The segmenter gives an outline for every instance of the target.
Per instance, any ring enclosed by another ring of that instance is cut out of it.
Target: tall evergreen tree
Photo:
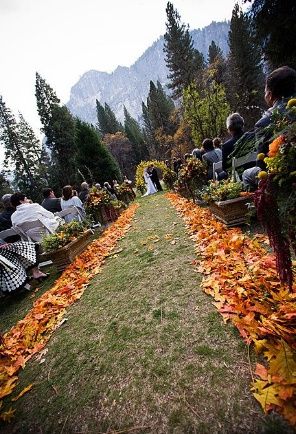
[[[5,167],[13,170],[14,182],[17,189],[21,190],[31,198],[35,200],[39,199],[40,189],[44,180],[44,168],[41,159],[42,159],[41,146],[30,127],[20,114],[20,122],[18,123],[9,108],[8,109],[0,95],[0,141],[4,144],[5,150]]]
[[[128,110],[124,106],[124,130],[127,137],[132,144],[135,158],[135,164],[138,164],[141,160],[145,160],[148,155],[148,151],[145,143],[143,134],[141,129],[137,121],[129,114]]]
[[[208,64],[213,64],[216,60],[218,58],[223,58],[223,53],[220,47],[216,45],[216,43],[212,40],[208,50]]]
[[[263,95],[264,83],[264,79],[261,62],[261,54],[260,49],[254,40],[250,19],[247,15],[243,13],[237,3],[233,9],[229,34],[229,47],[230,49],[228,61],[227,96],[232,110],[237,111],[244,117],[248,128],[253,126],[255,121],[260,117],[261,110],[264,105]]]
[[[281,66],[286,65],[296,69],[296,50],[295,45],[296,23],[296,4],[295,0],[254,0],[251,8],[250,13],[255,30],[257,42],[263,47],[264,56],[269,65],[270,69],[277,68]]]
[[[77,159],[77,165],[80,172],[85,175],[85,179],[89,182],[93,182],[93,181],[102,183],[108,180],[110,181],[114,179],[120,180],[122,178],[118,164],[110,152],[101,141],[98,133],[94,127],[76,118],[76,145],[78,150]]]
[[[175,100],[181,97],[184,89],[185,88],[196,79],[198,72],[204,67],[204,60],[202,54],[193,47],[193,42],[189,32],[188,26],[182,23],[179,13],[174,8],[172,3],[168,2],[166,9],[167,20],[166,25],[166,32],[164,36],[165,42],[164,44],[165,60],[170,73],[168,76],[170,82],[168,86],[172,91],[172,95]]]
[[[37,109],[41,122],[43,126],[43,131],[49,141],[51,135],[49,129],[48,129],[52,114],[52,107],[55,105],[60,103],[59,99],[54,91],[46,81],[42,78],[38,72],[36,72],[35,93],[37,104]]]
[[[110,107],[106,102],[103,108],[103,106],[102,106],[98,100],[96,100],[97,116],[98,120],[98,124],[99,130],[103,137],[106,134],[114,134],[119,131],[123,131],[123,128],[120,122],[118,122],[114,113]]]

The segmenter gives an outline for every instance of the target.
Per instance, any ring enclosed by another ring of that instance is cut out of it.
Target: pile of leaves
[[[253,342],[255,350],[266,358],[266,367],[258,363],[255,370],[256,379],[252,382],[253,393],[265,412],[275,410],[281,413],[291,424],[296,425],[296,293],[291,292],[287,286],[281,284],[277,276],[275,256],[267,252],[262,242],[267,243],[269,239],[261,234],[251,238],[241,232],[238,228],[228,229],[221,223],[215,220],[207,209],[201,208],[176,194],[167,194],[168,198],[185,220],[188,229],[197,246],[197,251],[202,260],[195,263],[199,272],[204,274],[202,285],[204,291],[214,297],[215,305],[223,317],[225,321],[230,320],[238,329],[245,342],[249,345]]]
[[[243,188],[241,182],[234,182],[230,180],[218,181],[211,181],[208,186],[204,187],[201,193],[201,197],[205,202],[210,203],[216,201],[223,201],[240,197]]]
[[[133,204],[118,219],[118,220],[108,227],[100,238],[92,242],[82,254],[75,258],[74,262],[66,269],[51,289],[42,295],[34,304],[30,312],[0,339],[0,409],[3,403],[2,399],[11,394],[18,383],[18,373],[20,369],[25,367],[27,361],[35,354],[43,349],[54,331],[60,324],[68,306],[81,298],[91,278],[98,274],[105,260],[115,247],[119,239],[121,239],[131,226],[131,221],[139,205]],[[0,413],[0,421],[9,421],[13,416],[15,411],[11,407]],[[17,399],[30,389],[32,385],[26,388],[16,397],[12,401]],[[9,406],[8,399],[5,404]]]
[[[178,176],[178,180],[176,184],[176,190],[186,197],[196,197],[201,189],[207,184],[207,167],[205,163],[196,158],[190,158],[184,163],[179,171]]]
[[[48,236],[43,237],[42,242],[42,247],[45,252],[49,252],[54,251],[62,247],[75,240],[85,232],[89,227],[89,222],[85,221],[77,222],[79,221],[71,221],[73,222],[66,223],[60,226],[54,234],[46,235]]]
[[[267,231],[271,245],[275,251],[278,271],[281,281],[292,287],[293,278],[291,254],[292,250],[296,255],[296,99],[291,99],[288,103],[285,112],[276,112],[273,117],[273,121],[269,127],[273,133],[273,140],[269,146],[268,158],[263,159],[267,166],[267,172],[263,171],[260,174],[260,178],[259,187],[255,194],[255,203],[259,219]]]

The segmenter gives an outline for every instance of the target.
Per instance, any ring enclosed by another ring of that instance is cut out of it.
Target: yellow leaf
[[[15,409],[10,408],[8,411],[1,413],[0,414],[0,420],[4,421],[5,422],[10,422],[13,417],[14,417]]]
[[[31,384],[29,385],[22,390],[17,396],[11,399],[14,402],[18,400],[20,398],[26,393],[31,390],[31,389],[33,386],[33,384]]]
[[[282,402],[280,399],[279,400],[277,387],[274,385],[270,385],[260,390],[260,393],[254,393],[254,396],[256,400],[260,403],[262,407],[265,412],[268,410],[270,405],[273,404],[278,406],[282,406]]]
[[[18,378],[19,377],[15,376],[8,379],[5,384],[1,389],[0,387],[0,399],[8,395],[12,392],[16,385],[16,382]]]

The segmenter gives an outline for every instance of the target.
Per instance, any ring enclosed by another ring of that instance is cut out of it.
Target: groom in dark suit
[[[151,168],[150,171],[151,175],[151,179],[153,183],[158,191],[162,191],[163,190],[160,183],[158,176],[157,171],[153,164],[151,164]]]

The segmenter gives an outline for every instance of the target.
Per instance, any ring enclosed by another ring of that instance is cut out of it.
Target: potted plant
[[[43,237],[41,245],[43,250],[41,257],[43,261],[51,259],[59,271],[64,270],[73,260],[77,255],[83,251],[90,241],[93,231],[88,228],[88,223],[84,222],[72,221],[72,222],[61,225],[55,233]]]
[[[229,227],[239,225],[244,223],[247,221],[248,211],[248,206],[253,200],[254,194],[242,191],[242,184],[239,182],[234,182],[230,180],[220,181],[222,182],[214,181],[202,190],[201,198],[208,204],[211,211],[216,218],[221,221]]]

